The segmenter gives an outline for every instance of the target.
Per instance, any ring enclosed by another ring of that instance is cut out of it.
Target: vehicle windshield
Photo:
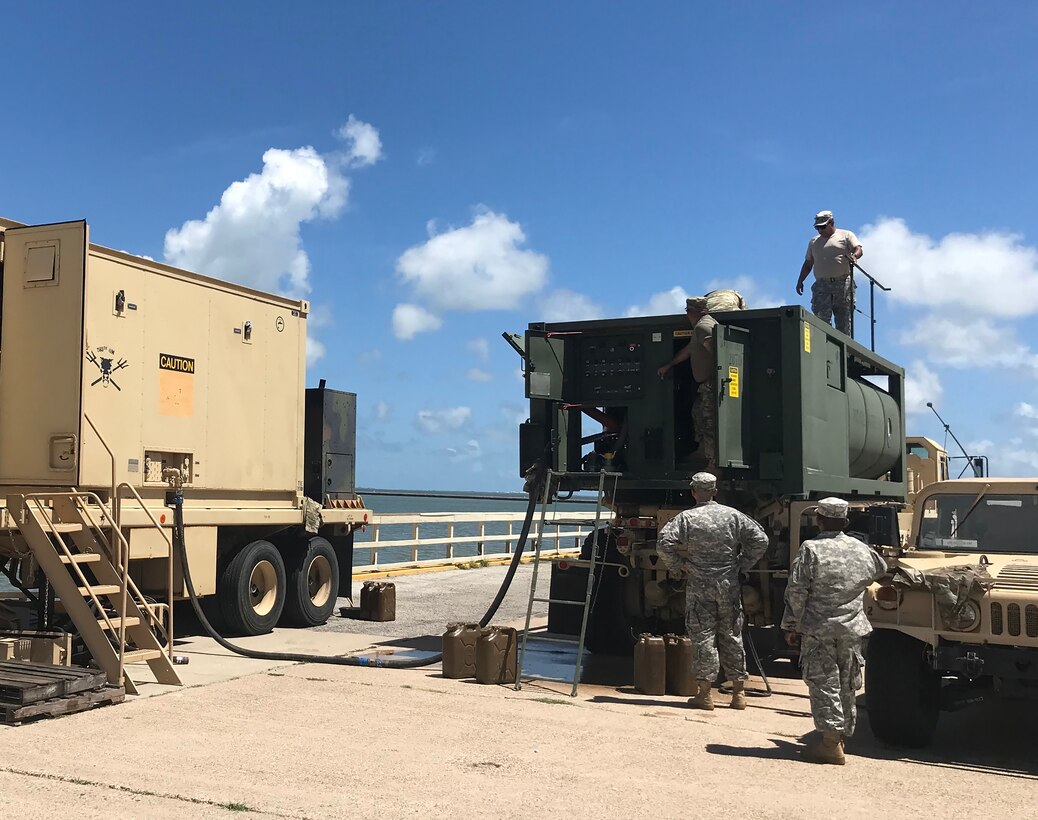
[[[919,548],[956,552],[1027,553],[1038,554],[1038,495],[1012,495],[987,492],[977,501],[978,493],[938,495],[927,500],[920,529]]]

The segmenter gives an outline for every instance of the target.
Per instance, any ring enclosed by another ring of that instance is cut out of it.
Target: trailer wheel
[[[256,635],[270,632],[277,623],[285,606],[286,596],[286,572],[281,554],[273,544],[264,540],[258,540],[247,545],[238,552],[226,566],[219,579],[218,594],[221,613],[228,630],[241,635]]]
[[[339,584],[339,565],[333,546],[323,537],[309,538],[308,548],[295,563],[289,566],[287,590],[288,594],[284,615],[286,622],[300,626],[313,626],[325,623],[335,609]]]
[[[905,634],[892,630],[876,630],[869,638],[866,669],[866,701],[869,723],[873,733],[878,739],[890,745],[917,748],[928,744],[935,730],[938,719],[941,681],[939,675],[930,668],[925,655],[926,644]]]

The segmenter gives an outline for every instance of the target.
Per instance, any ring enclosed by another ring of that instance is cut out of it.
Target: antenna
[[[957,478],[961,478],[967,468],[972,468],[974,472],[975,477],[983,477],[988,473],[987,466],[987,457],[983,456],[973,456],[969,455],[962,444],[952,431],[949,424],[945,422],[931,402],[926,402],[926,406],[931,409],[943,426],[945,433],[951,437],[959,448],[967,462]]]

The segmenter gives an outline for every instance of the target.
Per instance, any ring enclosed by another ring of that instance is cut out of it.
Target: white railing
[[[364,533],[358,532],[354,542],[354,572],[442,565],[453,565],[511,557],[519,538],[525,513],[515,512],[440,513],[374,513]],[[578,552],[587,535],[593,528],[594,511],[546,513],[543,535],[542,555],[567,555]],[[532,555],[540,516],[536,513],[526,550]],[[575,519],[589,522],[579,524],[569,523]]]

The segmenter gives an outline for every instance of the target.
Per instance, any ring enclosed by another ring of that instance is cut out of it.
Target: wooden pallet
[[[17,723],[29,718],[69,714],[107,704],[121,702],[125,696],[125,688],[108,686],[105,673],[100,670],[13,661],[0,661],[0,722]]]

